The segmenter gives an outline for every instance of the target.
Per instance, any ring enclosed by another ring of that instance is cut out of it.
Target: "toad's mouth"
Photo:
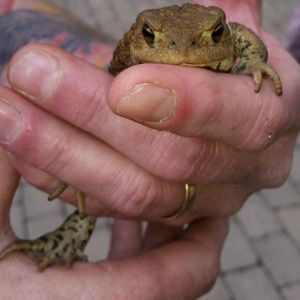
[[[195,67],[204,68],[221,63],[223,62],[225,58],[221,58],[217,60],[212,60],[205,62],[200,63],[198,62],[192,62],[180,61],[172,60],[168,61],[152,60],[145,60],[147,59],[139,60],[140,65],[141,64],[146,63],[152,63],[165,64],[182,66],[189,67]]]

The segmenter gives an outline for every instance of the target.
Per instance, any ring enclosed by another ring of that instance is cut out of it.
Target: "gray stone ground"
[[[293,167],[289,179],[283,187],[273,190],[265,190],[252,196],[241,211],[232,220],[231,232],[227,241],[222,258],[222,272],[213,291],[200,299],[208,300],[300,300],[300,200],[299,196],[300,188],[299,182],[300,174],[300,142],[295,151]],[[11,213],[13,226],[17,234],[22,237],[33,238],[46,232],[60,224],[72,209],[59,201],[48,203],[45,195],[23,183],[17,193]],[[56,0],[55,2],[64,6],[72,11],[92,25],[100,27],[115,39],[119,38],[132,21],[137,12],[144,8],[176,3],[181,1],[167,0],[140,1],[96,0]],[[287,25],[295,0],[264,0],[264,18],[266,27],[278,37],[283,40]],[[93,260],[104,258],[109,247],[110,233],[110,220],[99,220],[97,230],[88,247],[88,253]]]

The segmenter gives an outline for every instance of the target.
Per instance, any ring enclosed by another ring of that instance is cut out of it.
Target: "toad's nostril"
[[[191,46],[194,47],[196,46],[196,40],[194,40],[191,42]]]
[[[176,42],[175,41],[171,41],[170,46],[171,49],[176,49]]]

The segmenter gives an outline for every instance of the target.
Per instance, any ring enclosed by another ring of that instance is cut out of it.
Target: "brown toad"
[[[185,4],[181,6],[173,6],[143,11],[138,16],[136,21],[117,46],[110,68],[111,74],[116,74],[128,67],[142,63],[159,63],[208,68],[215,71],[228,72],[243,74],[252,74],[255,82],[255,91],[259,92],[262,82],[262,75],[268,75],[273,81],[277,95],[282,95],[282,88],[280,79],[276,71],[266,63],[268,54],[266,47],[259,37],[250,29],[238,23],[227,23],[224,11],[216,7],[206,7],[194,4]]]

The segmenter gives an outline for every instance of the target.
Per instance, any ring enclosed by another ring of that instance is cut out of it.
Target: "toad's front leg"
[[[96,221],[96,217],[87,215],[81,218],[79,211],[77,210],[72,214],[71,214],[63,224],[59,228],[32,241],[26,240],[19,240],[10,244],[3,249],[0,254],[0,260],[4,259],[7,255],[17,251],[27,254],[35,258],[38,262],[38,270],[42,271],[50,265],[53,264],[64,264],[71,265],[76,261],[85,261],[88,259],[84,253],[84,250],[90,238],[95,226]]]
[[[235,47],[235,56],[238,60],[237,64],[232,71],[239,74],[252,74],[255,82],[255,92],[259,92],[262,85],[263,75],[267,75],[272,79],[275,89],[277,95],[282,95],[282,84],[279,76],[275,69],[268,64],[267,63],[268,53],[266,47],[259,37],[251,30],[245,26],[238,23],[230,23],[230,27],[233,35]]]

